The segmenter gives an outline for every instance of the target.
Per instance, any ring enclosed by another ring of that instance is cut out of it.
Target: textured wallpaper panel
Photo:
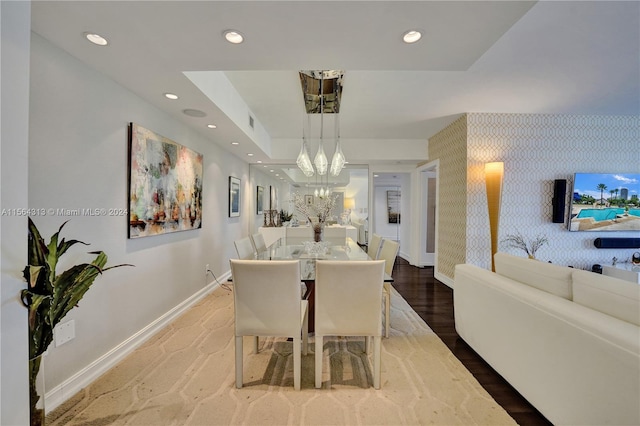
[[[465,262],[466,242],[466,219],[467,213],[465,192],[467,192],[467,120],[466,116],[462,116],[430,139],[428,146],[428,154],[429,162],[439,158],[439,198],[437,207],[439,211],[438,238],[438,257],[437,272],[451,278],[454,276],[454,268],[456,264]]]
[[[568,214],[574,172],[612,173],[617,172],[640,172],[640,117],[468,113],[467,118],[467,203],[466,262],[490,269],[490,247],[484,178],[484,163],[490,161],[505,161],[505,170],[499,234],[501,240],[508,233],[519,232],[528,237],[545,234],[550,242],[538,252],[537,258],[559,264],[588,269],[593,263],[610,264],[613,256],[627,260],[635,250],[599,250],[592,245],[596,237],[639,237],[638,232],[568,232],[566,224],[552,224],[552,208],[553,184],[555,179],[567,179],[567,189],[565,218]],[[519,255],[524,254],[501,246],[500,250]],[[447,186],[440,186],[441,194],[448,191]]]

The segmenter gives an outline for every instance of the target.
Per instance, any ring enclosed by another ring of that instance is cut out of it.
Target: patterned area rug
[[[324,339],[323,389],[314,389],[314,345],[311,337],[308,355],[302,359],[302,389],[298,392],[293,389],[292,362],[292,343],[283,339],[260,339],[260,353],[253,355],[250,337],[244,340],[244,387],[236,390],[234,377],[233,294],[223,289],[218,289],[148,341],[115,367],[47,416],[47,425],[291,425],[295,424],[318,425],[421,425],[428,424],[451,425],[514,425],[514,421],[487,393],[397,292],[392,295],[391,334],[382,344],[382,389],[377,391],[372,387],[371,360],[364,351],[364,340],[356,338]]]

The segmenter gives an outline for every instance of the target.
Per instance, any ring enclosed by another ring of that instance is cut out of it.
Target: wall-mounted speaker
[[[554,183],[554,190],[552,202],[552,219],[553,223],[565,223],[565,209],[566,189],[567,179],[556,179]]]
[[[596,238],[594,241],[594,246],[600,249],[630,248],[640,248],[640,238]]]

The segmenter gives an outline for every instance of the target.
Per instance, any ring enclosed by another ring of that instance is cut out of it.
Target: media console
[[[614,266],[602,265],[602,274],[610,276],[628,281],[634,282],[640,284],[640,265],[634,265],[630,263],[623,264],[618,264]]]

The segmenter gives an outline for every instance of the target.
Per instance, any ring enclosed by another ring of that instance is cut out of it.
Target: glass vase
[[[322,223],[315,223],[317,224],[313,224],[314,237],[314,241],[317,242],[321,242],[323,239],[324,228],[324,224]]]

